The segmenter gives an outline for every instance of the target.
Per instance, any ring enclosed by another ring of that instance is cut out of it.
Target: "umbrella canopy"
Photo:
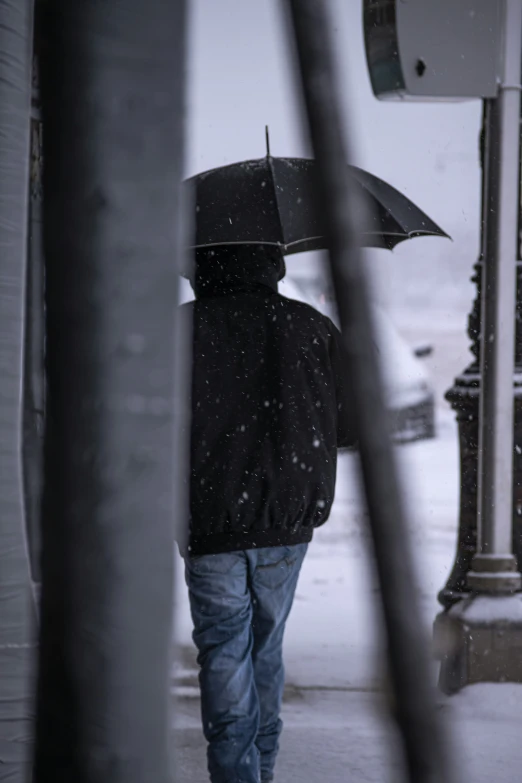
[[[326,245],[316,198],[316,165],[314,160],[291,158],[274,158],[269,155],[264,158],[229,165],[205,172],[185,181],[186,188],[195,189],[196,211],[195,240],[192,247],[198,248],[236,244],[260,244],[280,246],[285,254],[325,249]],[[361,192],[361,196],[369,201],[371,221],[369,231],[362,236],[363,246],[392,249],[400,242],[416,236],[447,236],[444,231],[404,195],[378,177],[356,167],[349,167],[350,173]]]

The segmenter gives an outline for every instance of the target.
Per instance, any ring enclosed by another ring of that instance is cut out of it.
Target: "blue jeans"
[[[194,627],[193,638],[199,654],[201,701],[203,729],[208,745],[208,767],[212,783],[267,783],[272,780],[282,726],[280,715],[284,686],[284,672],[282,649],[284,629],[293,601],[300,570],[308,544],[289,547],[274,547],[204,556],[186,559],[186,578]]]

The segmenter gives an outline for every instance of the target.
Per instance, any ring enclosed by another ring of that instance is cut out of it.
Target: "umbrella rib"
[[[450,238],[448,234],[419,207],[411,202],[408,197],[388,182],[382,180],[372,173],[355,166],[349,166],[351,174],[371,199],[379,205],[384,205],[387,212],[393,220],[401,226],[405,225],[401,217],[397,216],[397,207],[401,213],[403,209],[411,210],[413,206],[418,213],[418,217],[431,226],[425,230],[417,230],[409,231],[404,228],[403,233],[411,237],[423,234]],[[386,233],[391,236],[391,232]],[[378,191],[386,191],[381,193]]]
[[[308,237],[304,239],[295,241],[285,244],[278,242],[259,240],[245,240],[214,242],[190,245],[188,249],[192,250],[200,248],[242,245],[264,245],[277,247],[281,247],[283,250],[294,247],[300,244],[305,244],[324,239],[324,235],[320,234],[319,235]],[[413,238],[419,236],[440,236],[437,232],[429,230],[399,231],[395,232],[389,231],[383,232],[379,230],[364,231],[362,236],[376,236],[384,238],[390,237]]]

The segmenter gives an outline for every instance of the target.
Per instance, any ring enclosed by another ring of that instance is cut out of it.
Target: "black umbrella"
[[[276,158],[268,155],[263,158],[220,167],[200,174],[186,181],[187,188],[195,188],[196,207],[195,248],[235,244],[253,244],[280,245],[286,255],[305,251],[325,249],[325,241],[316,199],[316,161],[296,158]],[[399,243],[416,236],[449,236],[403,194],[379,178],[357,167],[349,167],[350,173],[361,190],[361,195],[370,201],[370,213],[373,217],[373,226],[363,237],[364,246],[392,249]]]

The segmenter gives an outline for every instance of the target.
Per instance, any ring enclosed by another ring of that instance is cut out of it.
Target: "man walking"
[[[183,307],[193,319],[193,371],[189,541],[184,563],[199,662],[203,729],[208,745],[208,767],[212,783],[267,783],[272,780],[282,725],[280,714],[284,685],[282,647],[285,624],[290,612],[303,559],[315,528],[327,521],[334,496],[337,449],[355,443],[347,402],[348,390],[343,382],[341,337],[331,321],[307,305],[279,296],[276,285],[285,273],[284,257],[274,248],[237,247],[197,253],[194,286],[196,301]]]

